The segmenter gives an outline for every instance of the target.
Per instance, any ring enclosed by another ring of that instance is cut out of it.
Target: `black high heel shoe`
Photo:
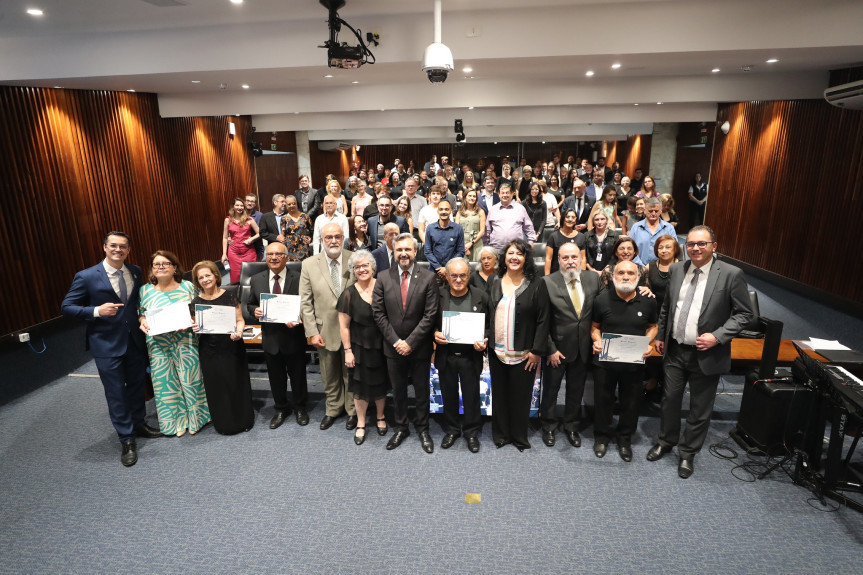
[[[367,428],[363,427],[357,426],[355,432],[354,441],[357,446],[362,445],[364,442],[366,437],[365,430]],[[361,435],[357,435],[361,431],[364,433]]]
[[[376,426],[377,432],[380,436],[385,436],[388,432],[388,427],[386,423],[386,419],[385,417],[383,418],[379,418],[375,421],[379,422],[377,423],[384,422],[384,426],[382,428],[378,425]]]

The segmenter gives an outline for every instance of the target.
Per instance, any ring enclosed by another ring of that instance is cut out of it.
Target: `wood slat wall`
[[[652,139],[652,135],[651,134],[639,135],[629,136],[626,141],[615,141],[607,143],[606,154],[606,165],[611,166],[615,161],[619,162],[622,169],[627,176],[632,177],[637,168],[641,168],[644,175],[649,175]]]
[[[0,334],[8,334],[59,316],[60,303],[77,271],[94,264],[104,257],[101,247],[104,233],[115,228],[132,236],[130,263],[145,264],[154,249],[168,249],[176,252],[186,267],[203,258],[217,259],[221,253],[221,228],[231,197],[255,190],[254,168],[243,136],[250,128],[250,119],[233,117],[161,119],[156,95],[120,92],[60,90],[19,87],[0,87],[0,188],[6,208],[0,226],[2,285],[0,304]],[[229,138],[228,121],[236,123],[238,136]]]
[[[727,120],[732,127],[726,136],[717,127],[710,178],[710,193],[705,220],[717,233],[719,251],[731,257],[853,301],[863,301],[863,285],[860,281],[860,225],[863,220],[863,196],[860,185],[863,180],[863,112],[836,108],[820,100],[750,102],[719,105],[717,126]]]

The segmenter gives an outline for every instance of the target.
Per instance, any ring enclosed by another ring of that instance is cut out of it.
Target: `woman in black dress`
[[[542,237],[546,222],[547,216],[547,205],[544,199],[544,194],[542,186],[539,182],[531,182],[528,195],[522,203],[533,225],[537,238]]]
[[[490,246],[483,246],[479,253],[479,266],[473,271],[469,282],[469,286],[478,288],[488,293],[492,282],[497,275],[498,254],[496,250]]]
[[[546,248],[545,268],[544,271],[545,275],[550,275],[559,269],[558,256],[559,247],[566,243],[575,243],[581,252],[581,257],[582,265],[585,265],[585,255],[586,239],[585,235],[580,233],[576,228],[578,217],[575,209],[569,209],[563,216],[561,222],[561,227],[550,235],[547,241]]]
[[[707,183],[703,181],[701,173],[696,173],[688,192],[688,196],[690,201],[690,227],[703,224],[704,219],[705,207],[708,195],[708,187]]]
[[[201,292],[192,301],[192,310],[195,304],[233,307],[236,311],[236,328],[233,334],[213,334],[199,333],[198,341],[202,377],[212,422],[216,431],[222,434],[233,434],[253,428],[255,415],[252,405],[252,394],[245,345],[241,338],[245,326],[239,303],[235,295],[221,288],[221,276],[214,262],[205,260],[194,265],[192,272],[193,285]],[[199,332],[199,327],[195,324],[194,331]]]
[[[377,416],[376,428],[379,435],[386,435],[388,429],[384,413],[385,400],[388,388],[383,350],[383,338],[374,320],[371,305],[375,282],[376,262],[370,251],[360,250],[351,255],[348,262],[348,269],[356,281],[342,292],[337,304],[342,344],[345,350],[345,363],[349,370],[349,391],[353,394],[358,422],[354,438],[355,445],[361,445],[365,440],[366,412],[371,401],[375,404]]]

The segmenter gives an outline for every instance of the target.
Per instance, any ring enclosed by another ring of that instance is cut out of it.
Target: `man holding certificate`
[[[644,359],[652,353],[652,343],[658,332],[658,315],[655,298],[640,295],[637,289],[641,274],[641,268],[631,261],[621,260],[612,268],[613,289],[605,290],[597,296],[594,305],[591,333],[594,354],[595,410],[595,433],[594,454],[600,458],[605,455],[610,439],[615,432],[611,428],[611,424],[615,389],[619,389],[620,412],[616,435],[620,458],[627,462],[632,461],[631,436],[637,430],[639,401],[641,395],[644,370]]]
[[[479,288],[469,287],[470,267],[464,257],[450,259],[445,268],[449,285],[440,287],[440,306],[434,335],[436,346],[434,362],[439,374],[447,432],[441,444],[442,449],[449,449],[463,432],[469,449],[473,453],[478,452],[480,447],[478,435],[482,425],[480,394],[480,379],[488,337],[487,294]],[[460,384],[464,411],[463,422],[459,423],[459,382]]]
[[[306,406],[308,393],[305,363],[306,338],[299,317],[299,306],[292,307],[289,301],[284,305],[273,303],[280,301],[282,295],[299,296],[299,274],[286,269],[287,247],[282,243],[274,242],[267,245],[265,258],[269,269],[250,277],[249,313],[261,321],[262,341],[270,384],[275,406],[275,414],[270,423],[270,429],[275,429],[282,425],[291,411],[287,396],[287,381],[290,376],[296,419],[298,425],[307,425],[309,421]],[[268,307],[266,316],[262,307],[262,300]],[[281,321],[273,322],[275,316]]]

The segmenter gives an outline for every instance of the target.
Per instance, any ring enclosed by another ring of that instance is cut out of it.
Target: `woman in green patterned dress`
[[[168,251],[160,250],[152,254],[149,282],[140,289],[140,319],[142,331],[148,334],[146,339],[160,429],[163,434],[181,436],[188,431],[193,435],[211,420],[202,381],[197,343],[192,328],[151,336],[144,313],[179,302],[190,303],[196,294],[192,283],[182,279],[182,270],[176,255]]]

